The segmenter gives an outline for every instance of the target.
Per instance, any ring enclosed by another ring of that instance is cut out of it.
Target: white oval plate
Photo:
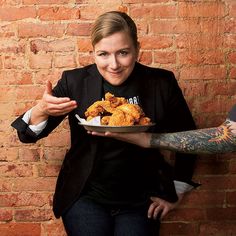
[[[93,125],[78,123],[79,125],[83,126],[86,130],[90,131],[99,132],[108,132],[106,131],[113,132],[119,132],[123,133],[132,132],[142,132],[146,131],[151,127],[155,125],[154,123],[153,123],[149,125],[142,125],[124,126],[115,126],[97,125]]]

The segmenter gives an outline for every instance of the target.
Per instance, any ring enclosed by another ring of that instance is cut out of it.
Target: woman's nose
[[[119,67],[119,63],[116,57],[117,56],[111,56],[110,61],[110,68],[115,69],[117,69]]]

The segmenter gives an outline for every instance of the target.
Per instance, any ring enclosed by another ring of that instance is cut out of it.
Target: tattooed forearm
[[[221,126],[213,128],[200,129],[196,130],[182,132],[161,134],[152,134],[150,142],[150,146],[154,148],[161,148],[187,153],[209,153],[207,154],[232,152],[236,151],[236,123],[229,120],[226,120]]]

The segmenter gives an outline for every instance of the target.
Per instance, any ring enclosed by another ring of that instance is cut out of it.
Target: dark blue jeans
[[[152,236],[151,230],[152,232],[153,224],[159,228],[159,221],[154,221],[147,218],[147,207],[119,208],[113,208],[107,207],[90,200],[84,198],[80,198],[62,217],[65,229],[68,235],[69,236]],[[155,233],[155,236],[159,235],[157,234]]]

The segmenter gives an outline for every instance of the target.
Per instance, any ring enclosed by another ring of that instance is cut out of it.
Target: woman
[[[109,137],[113,137],[117,139],[135,144],[145,148],[158,148],[175,151],[186,153],[209,154],[221,153],[236,152],[236,105],[234,105],[229,114],[228,118],[220,126],[216,127],[187,131],[172,133],[161,133],[157,134],[153,133],[114,133],[106,132],[105,134],[101,133],[91,132],[91,134],[96,135]]]
[[[112,11],[101,15],[95,22],[91,34],[95,63],[86,67],[63,72],[62,77],[53,90],[50,82],[47,83],[44,95],[37,105],[14,121],[12,125],[17,129],[19,137],[22,142],[34,142],[47,136],[68,116],[71,135],[71,146],[69,151],[66,155],[57,182],[53,204],[54,213],[56,217],[62,217],[65,228],[69,236],[101,236],[111,235],[122,236],[145,236],[151,235],[151,225],[158,227],[159,218],[162,219],[168,212],[176,207],[183,197],[184,193],[192,189],[197,185],[191,181],[195,160],[195,155],[185,159],[185,154],[177,154],[175,169],[165,162],[158,149],[145,149],[115,139],[93,136],[88,134],[85,129],[77,124],[76,113],[82,118],[87,108],[96,101],[101,100],[106,92],[110,92],[116,96],[125,97],[132,103],[138,103],[143,109],[146,115],[159,126],[153,128],[152,132],[179,131],[194,129],[195,124],[173,73],[166,70],[144,66],[137,62],[139,50],[136,25],[128,15],[120,12]]]

